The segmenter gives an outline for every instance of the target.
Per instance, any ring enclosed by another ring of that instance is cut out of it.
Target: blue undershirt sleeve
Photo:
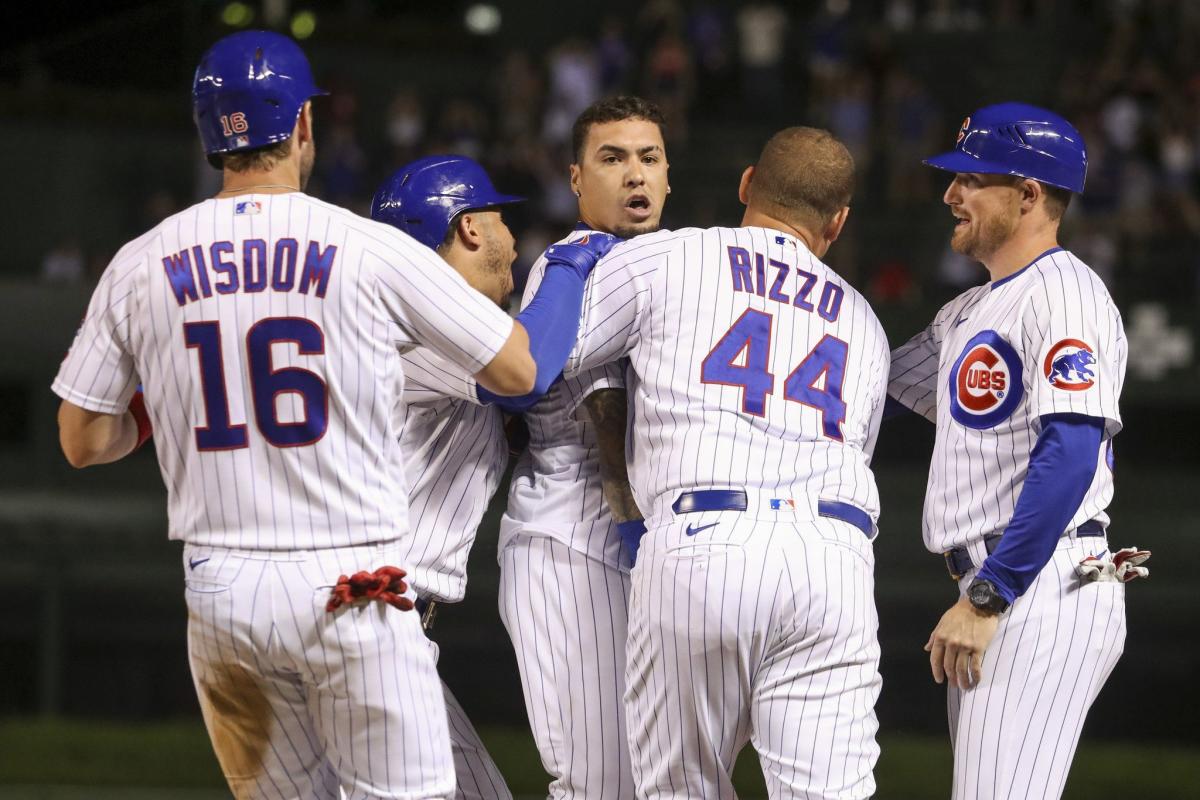
[[[988,556],[977,573],[977,578],[990,581],[1005,600],[1011,603],[1025,592],[1051,557],[1059,539],[1080,506],[1094,476],[1105,423],[1104,419],[1078,414],[1053,414],[1040,417],[1042,430],[1031,453],[1027,474],[1012,517],[996,550]]]
[[[585,281],[575,270],[556,265],[547,269],[543,280],[533,298],[516,318],[527,331],[529,338],[529,350],[537,366],[534,389],[528,394],[516,397],[501,397],[477,385],[477,394],[481,402],[495,405],[508,413],[520,414],[535,405],[559,377],[576,340],[582,311]]]

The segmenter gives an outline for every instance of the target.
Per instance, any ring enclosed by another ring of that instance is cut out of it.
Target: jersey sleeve
[[[130,348],[130,330],[134,307],[134,288],[133,271],[129,269],[119,270],[110,265],[93,294],[84,320],[52,385],[53,391],[62,398],[86,410],[110,414],[120,414],[126,410],[139,382]]]
[[[932,422],[936,422],[936,406],[941,345],[943,341],[948,318],[952,315],[954,302],[942,308],[929,325],[891,353],[887,394],[903,405]]]
[[[488,298],[472,289],[458,273],[431,250],[414,244],[407,247],[398,247],[386,257],[379,271],[379,293],[389,315],[419,343],[470,375],[478,373],[495,357],[511,334],[513,319]]]
[[[403,396],[405,404],[421,404],[443,399],[461,399],[477,404],[481,404],[476,392],[476,380],[456,366],[425,348],[418,347],[404,354],[401,358],[405,379]]]
[[[1040,287],[1032,293],[1022,316],[1022,341],[1030,388],[1028,401],[1031,418],[1035,420],[1050,414],[1077,414],[1105,420],[1105,437],[1114,436],[1122,427],[1118,403],[1126,369],[1127,343],[1120,315],[1103,284],[1091,271],[1073,261],[1070,265],[1042,272]]]
[[[625,370],[628,364],[627,358],[589,369],[563,379],[570,388],[569,394],[571,404],[568,412],[574,419],[579,419],[579,411],[587,397],[597,391],[605,389],[626,389]]]
[[[648,254],[645,247],[632,243],[618,247],[599,262],[590,276],[584,298],[582,319],[578,339],[564,369],[564,375],[568,377],[590,369],[614,362],[628,355],[637,343],[640,309],[648,303],[652,276],[668,253],[651,249]]]

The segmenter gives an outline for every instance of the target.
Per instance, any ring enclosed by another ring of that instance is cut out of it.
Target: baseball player
[[[632,575],[625,697],[637,798],[732,798],[731,772],[738,752],[748,740],[756,747],[771,797],[866,798],[874,792],[873,767],[878,755],[874,706],[881,685],[872,571],[879,498],[869,464],[884,404],[889,352],[883,329],[863,297],[820,260],[846,223],[854,166],[848,150],[824,130],[791,127],[776,134],[742,177],[738,196],[747,206],[741,227],[662,231],[617,246],[591,276],[578,343],[564,373],[568,375],[628,356],[633,374],[630,479],[647,527]]]
[[[634,792],[622,703],[631,551],[622,544],[622,532],[636,539],[643,527],[625,475],[626,404],[624,366],[607,363],[559,382],[525,415],[530,445],[515,468],[500,532],[500,613],[515,649],[528,716],[544,768],[552,776],[549,797],[625,800]],[[555,247],[606,232],[625,238],[657,229],[669,186],[660,110],[637,97],[615,97],[596,102],[579,116],[573,128],[574,162],[570,168],[572,189],[579,199],[580,224]],[[547,273],[545,257],[534,264],[526,284],[525,303],[538,291]]]
[[[518,325],[435,254],[394,229],[309,197],[302,191],[314,163],[311,98],[320,94],[303,53],[290,39],[270,32],[241,32],[218,41],[202,58],[193,85],[194,114],[205,153],[224,174],[219,194],[169,218],[119,250],[98,284],[82,327],[52,386],[63,399],[59,414],[61,447],[78,468],[124,458],[154,429],[159,463],[168,492],[169,536],[183,541],[190,662],[204,718],[220,765],[235,797],[444,798],[455,792],[446,713],[432,655],[412,608],[413,594],[403,580],[401,538],[409,531],[405,470],[394,413],[404,385],[399,352],[422,344],[497,394],[528,392],[538,381],[530,340],[571,336],[578,324],[550,331],[544,318]],[[138,382],[145,382],[144,404],[129,409]]]
[[[926,329],[892,354],[889,396],[937,424],[924,509],[924,540],[930,551],[944,554],[960,598],[938,623],[926,645],[935,681],[948,683],[949,724],[954,753],[953,798],[1060,797],[1086,714],[1121,653],[1126,630],[1122,579],[1145,575],[1144,552],[1122,566],[1106,556],[1107,506],[1112,499],[1111,440],[1122,427],[1118,406],[1128,351],[1120,314],[1097,274],[1057,243],[1058,226],[1072,194],[1083,192],[1087,162],[1085,143],[1071,123],[1051,112],[1017,102],[981,108],[962,123],[954,150],[924,162],[955,174],[943,197],[955,219],[952,248],[984,264],[991,280],[948,302]],[[1105,580],[1087,581],[1087,560]]]
[[[416,604],[461,602],[465,592],[467,559],[479,525],[506,466],[509,452],[500,408],[482,402],[473,377],[423,347],[402,355],[405,384],[401,445],[405,454],[412,535],[405,538],[403,562],[409,568],[409,583],[420,598]],[[483,167],[466,157],[441,155],[420,159],[397,170],[376,192],[371,209],[372,219],[392,225],[438,253],[472,286],[503,309],[513,288],[514,238],[501,217],[503,207],[524,199],[497,193]],[[511,798],[505,782],[457,701],[444,684],[459,798]],[[565,352],[552,372],[560,371]]]

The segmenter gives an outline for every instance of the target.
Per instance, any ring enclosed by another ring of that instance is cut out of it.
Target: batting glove
[[[1112,562],[1107,558],[1090,555],[1079,563],[1074,569],[1083,582],[1113,582],[1117,580]]]
[[[1146,578],[1149,574],[1148,568],[1141,566],[1151,555],[1151,551],[1145,550],[1139,550],[1135,547],[1126,547],[1113,554],[1112,559],[1115,577],[1123,583],[1127,583],[1138,578]]]
[[[403,579],[406,575],[405,570],[391,566],[384,566],[372,572],[360,571],[351,576],[341,575],[331,592],[331,596],[326,607],[327,612],[332,612],[345,604],[352,604],[359,601],[381,600],[403,611],[408,611],[414,608],[414,602],[404,595],[409,588]]]
[[[547,268],[555,265],[570,269],[582,279],[586,279],[598,261],[622,240],[609,234],[599,233],[591,233],[575,242],[553,245],[546,250]]]

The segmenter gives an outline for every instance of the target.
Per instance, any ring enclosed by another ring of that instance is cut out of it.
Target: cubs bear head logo
[[[976,429],[990,428],[1010,416],[1023,397],[1022,365],[1014,349],[997,333],[991,330],[980,332],[967,343],[951,370],[949,375],[950,407],[952,417],[961,424]]]
[[[1069,338],[1058,342],[1048,351],[1043,364],[1043,370],[1046,380],[1055,388],[1067,391],[1082,391],[1094,386],[1095,376],[1093,369],[1097,362],[1093,348],[1082,340]]]

